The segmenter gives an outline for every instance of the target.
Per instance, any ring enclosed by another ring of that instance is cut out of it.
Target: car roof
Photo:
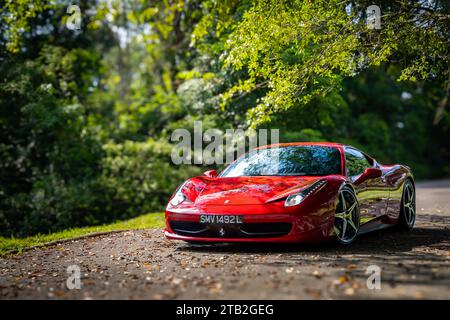
[[[270,148],[276,147],[297,146],[322,146],[340,148],[348,146],[348,145],[340,143],[328,142],[292,142],[288,143],[283,143],[271,144],[255,148],[255,150]]]

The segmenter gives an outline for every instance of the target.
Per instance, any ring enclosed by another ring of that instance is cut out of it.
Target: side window
[[[353,177],[362,174],[365,170],[367,168],[371,167],[371,165],[365,156],[360,152],[354,149],[349,148],[345,150],[346,166],[347,170],[347,174],[349,177]]]

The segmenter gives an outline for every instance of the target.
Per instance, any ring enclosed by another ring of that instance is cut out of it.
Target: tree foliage
[[[447,90],[450,79],[449,68],[449,6],[448,2],[410,1],[381,1],[377,3],[382,12],[380,29],[370,29],[367,22],[367,9],[372,1],[272,1],[252,1],[245,12],[235,20],[236,12],[220,9],[210,10],[213,17],[205,16],[197,31],[199,37],[208,31],[224,42],[218,55],[225,69],[230,68],[238,75],[222,94],[222,105],[234,104],[238,100],[257,90],[258,97],[249,108],[247,117],[252,127],[271,121],[272,114],[298,106],[304,106],[316,96],[323,96],[342,84],[343,79],[357,75],[362,71],[389,61],[395,61],[400,64],[402,69],[397,79],[415,81],[419,80],[438,79]],[[223,20],[234,22],[225,24],[227,37],[221,37],[224,27]],[[235,4],[239,11],[243,4]]]

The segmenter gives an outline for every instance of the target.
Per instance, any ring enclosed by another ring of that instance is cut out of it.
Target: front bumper
[[[169,221],[170,229],[176,234],[190,237],[203,238],[271,238],[287,236],[292,228],[292,222],[265,222],[251,223],[247,222],[238,224],[222,224],[208,223],[208,224],[190,221]]]
[[[206,237],[200,237],[184,236],[170,232],[168,229],[164,230],[164,234],[168,239],[188,241],[189,242],[219,243],[290,243],[313,242],[325,240],[327,237],[322,234],[324,234],[323,229],[319,229],[306,233],[297,235],[293,234],[280,237],[260,238],[246,238]]]
[[[202,224],[199,222],[201,213],[197,212],[180,212],[166,211],[166,228],[164,232],[165,236],[170,239],[198,242],[269,242],[278,243],[313,242],[324,240],[331,235],[334,218],[334,211],[329,212],[324,211],[306,215],[295,213],[270,213],[246,214],[242,212],[222,213],[227,215],[238,214],[244,216],[244,223],[232,225],[220,224]]]

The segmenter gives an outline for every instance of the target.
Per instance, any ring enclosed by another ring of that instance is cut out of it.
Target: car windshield
[[[340,152],[336,147],[318,146],[287,146],[285,147],[277,147],[255,150],[243,156],[225,169],[220,176],[225,177],[250,176],[320,176],[332,174],[341,174],[341,157]]]

